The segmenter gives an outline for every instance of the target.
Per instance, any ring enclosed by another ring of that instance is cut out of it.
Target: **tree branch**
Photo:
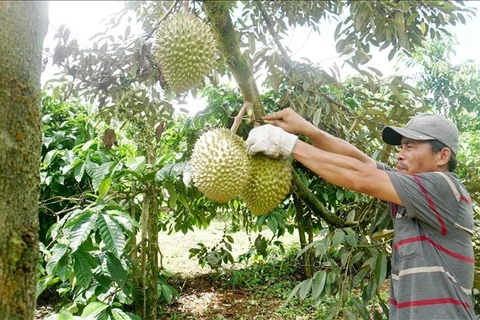
[[[270,33],[271,34],[276,45],[280,51],[284,56],[289,68],[293,68],[293,62],[290,58],[287,51],[284,47],[279,40],[278,34],[275,31],[273,25],[274,27],[274,22],[265,10],[261,1],[256,1],[255,3],[260,11]]]
[[[314,214],[321,218],[328,224],[335,227],[346,227],[346,222],[330,212],[313,194],[304,184],[299,178],[297,173],[293,169],[293,179],[294,191],[297,196],[311,209]]]
[[[150,32],[143,36],[145,40],[150,39],[160,25],[171,13],[175,7],[180,1],[181,0],[175,0],[174,2],[165,14],[156,22],[154,26]],[[129,47],[128,45],[127,48]]]
[[[266,114],[261,100],[258,89],[254,80],[253,74],[245,58],[240,51],[240,46],[238,40],[238,36],[230,16],[227,2],[223,1],[206,0],[204,3],[205,12],[210,22],[218,46],[230,70],[233,74],[236,81],[239,86],[245,103],[252,103],[253,107],[253,114],[249,116],[256,120]]]
[[[245,102],[240,110],[238,114],[234,119],[234,121],[230,129],[232,133],[236,133],[240,124],[243,119],[244,114],[246,113],[248,109],[252,109],[253,105],[251,102]]]

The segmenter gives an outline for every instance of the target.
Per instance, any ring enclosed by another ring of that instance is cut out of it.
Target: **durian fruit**
[[[241,197],[247,206],[254,215],[260,215],[268,213],[274,209],[283,201],[290,190],[292,177],[292,168],[290,162],[286,159],[272,159],[266,156],[258,154],[250,157],[250,179]]]
[[[164,22],[158,30],[155,42],[155,57],[170,88],[173,92],[180,93],[201,85],[204,79],[212,70],[215,64],[216,48],[214,36],[209,26],[196,17],[188,13],[176,13]]]
[[[242,138],[225,128],[217,128],[204,133],[195,143],[190,161],[192,179],[196,187],[207,197],[220,203],[225,203],[239,196],[249,179],[249,158],[246,146]]]

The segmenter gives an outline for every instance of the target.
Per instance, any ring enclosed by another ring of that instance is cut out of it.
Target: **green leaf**
[[[108,210],[106,213],[121,226],[124,230],[128,230],[129,232],[133,232],[135,228],[140,229],[140,224],[127,213],[117,210]]]
[[[272,215],[270,215],[268,220],[267,223],[268,226],[270,230],[274,233],[276,233],[278,228],[278,222],[276,218]]]
[[[383,284],[383,283],[386,277],[387,271],[387,260],[386,256],[383,252],[379,252],[376,259],[375,266],[375,282],[378,288],[379,287]]]
[[[58,315],[58,316],[57,320],[73,320],[73,314],[66,310],[61,310]]]
[[[90,255],[87,253],[82,251],[78,251],[73,253],[74,262],[73,269],[78,282],[83,288],[88,288],[91,282],[92,278],[92,272],[90,264],[89,264],[87,255]]]
[[[356,236],[352,235],[347,235],[346,234],[345,239],[348,245],[352,246],[353,247],[357,247],[358,243],[358,240]]]
[[[319,126],[321,121],[322,111],[322,110],[320,107],[319,109],[315,111],[313,118],[313,121],[312,121],[315,126]]]
[[[136,318],[133,318],[129,315],[121,310],[122,309],[115,308],[111,310],[113,317],[116,320],[131,320]]]
[[[81,316],[82,319],[94,320],[101,312],[109,307],[110,306],[106,304],[101,302],[95,301],[90,303],[84,308],[84,309]]]
[[[48,261],[46,267],[47,274],[52,275],[54,274],[59,267],[59,263],[64,256],[68,250],[68,246],[64,244],[60,243],[56,243],[52,249],[53,254],[52,256]]]
[[[83,161],[81,161],[75,165],[74,170],[74,177],[77,182],[80,182],[82,179],[85,172],[85,162]]]
[[[80,219],[71,229],[71,231],[69,235],[70,247],[72,251],[76,251],[81,244],[89,237],[91,232],[96,226],[96,221],[98,217],[98,214],[87,214]]]
[[[299,291],[299,296],[301,299],[305,299],[312,288],[313,278],[309,278],[309,279],[303,281]]]
[[[423,22],[422,21],[420,25],[422,34],[423,35],[425,36],[428,31],[428,29],[427,25]]]
[[[47,152],[43,159],[43,166],[48,167],[51,163],[55,155],[60,152],[59,151],[55,149],[53,150],[49,150],[51,151]]]
[[[343,190],[337,189],[336,194],[336,198],[338,201],[342,201],[344,197],[344,192],[342,191]]]
[[[161,294],[163,297],[167,302],[167,303],[171,303],[171,302],[173,298],[173,294],[171,289],[169,285],[163,284],[160,285],[161,290]]]
[[[358,298],[354,297],[352,299],[352,303],[353,305],[358,311],[362,316],[362,318],[366,319],[370,319],[371,318],[367,309],[365,305],[362,304]]]
[[[99,196],[104,197],[110,189],[112,180],[111,181],[111,177],[106,177],[108,178],[103,179],[98,187]]]
[[[315,251],[316,256],[320,259],[325,255],[327,251],[327,247],[326,246],[324,243],[321,242],[316,245],[316,253]]]
[[[139,156],[141,157],[131,157],[127,158],[125,164],[129,169],[133,171],[138,172],[142,171],[145,167],[145,157],[143,156]]]
[[[71,262],[70,255],[66,254],[60,260],[57,265],[56,272],[56,273],[59,277],[61,281],[65,282],[70,276],[72,270],[72,266]]]
[[[110,168],[114,162],[106,162],[94,169],[91,175],[92,179],[92,186],[95,191],[99,191],[99,187],[105,176],[109,173],[110,169]],[[87,172],[88,174],[88,169]]]
[[[52,286],[60,281],[58,277],[49,275],[44,277],[42,277],[38,282],[37,280],[36,291],[36,300],[42,294],[45,289],[51,286]]]
[[[293,297],[295,297],[295,296],[301,287],[303,283],[304,282],[301,282],[297,284],[291,292],[288,297],[286,303],[290,302]]]
[[[364,252],[363,251],[359,251],[355,253],[352,259],[351,263],[354,264],[358,262],[364,255]]]
[[[112,219],[107,215],[99,215],[98,220],[98,229],[102,240],[105,244],[108,251],[113,253],[117,257],[121,256],[125,247],[126,241],[125,236],[121,228],[117,222]]]
[[[345,236],[345,235],[344,231],[340,229],[336,229],[332,238],[332,244],[333,246],[337,246],[343,243]]]
[[[107,253],[107,268],[113,280],[122,288],[125,283],[126,283],[127,277],[127,273],[124,269],[120,260],[111,253]]]
[[[325,270],[321,270],[315,273],[313,282],[312,287],[312,299],[317,299],[320,295],[324,288],[326,282],[326,278],[327,274]]]
[[[168,180],[165,180],[163,184],[166,189],[167,189],[169,198],[169,205],[171,208],[175,208],[177,200],[177,193],[174,185],[172,181]]]
[[[166,164],[163,168],[157,171],[155,178],[156,181],[160,182],[168,178],[175,178],[182,174],[185,169],[187,162],[182,162],[180,163],[170,164]]]
[[[254,242],[254,245],[258,253],[265,257],[267,256],[267,250],[266,252],[267,246],[267,242],[263,236],[259,235],[258,235]]]

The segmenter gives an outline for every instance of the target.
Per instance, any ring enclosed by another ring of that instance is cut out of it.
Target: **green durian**
[[[249,180],[249,157],[245,143],[241,137],[224,128],[219,128],[205,132],[196,142],[194,146],[190,161],[191,169],[191,175],[195,186],[207,197],[220,203],[224,203],[238,197],[241,193]]]
[[[181,93],[193,88],[197,87],[202,84],[205,77],[211,72],[214,67],[217,53],[214,36],[209,26],[196,17],[188,13],[176,13],[164,22],[158,30],[155,42],[155,57],[170,88],[174,92]]]
[[[274,209],[283,201],[290,190],[292,177],[292,168],[290,162],[286,159],[272,159],[264,155],[255,155],[249,157],[250,177],[249,181],[241,197],[250,211],[255,215],[260,215],[268,213]]]

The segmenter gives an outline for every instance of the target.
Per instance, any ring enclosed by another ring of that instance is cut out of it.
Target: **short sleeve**
[[[393,169],[387,165],[383,163],[379,162],[376,162],[377,169],[387,171],[393,171]]]
[[[408,218],[414,218],[422,222],[435,231],[443,235],[447,235],[447,231],[458,219],[458,200],[452,190],[446,179],[439,174],[435,173],[424,173],[413,175],[408,175],[391,171],[387,172],[391,180],[395,189],[403,203],[406,209]]]

